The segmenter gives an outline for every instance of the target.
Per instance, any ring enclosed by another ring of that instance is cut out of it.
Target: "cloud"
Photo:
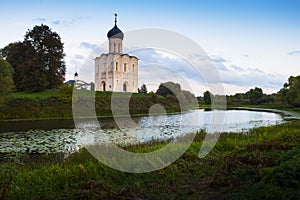
[[[68,26],[73,24],[77,22],[88,18],[86,17],[80,16],[76,16],[70,19],[49,19],[41,17],[36,18],[32,19],[35,22],[41,23],[43,22],[47,22],[47,21],[51,23],[53,25],[59,25]]]
[[[300,55],[300,50],[295,50],[297,51],[293,51],[286,53],[291,56],[297,55]]]
[[[231,68],[233,70],[241,72],[245,71],[245,69],[236,65],[230,65],[229,68]]]
[[[220,56],[211,55],[210,58],[210,59],[215,65],[217,69],[217,70],[224,71],[229,71],[228,67],[224,64],[228,61],[226,59]]]
[[[220,73],[222,77],[224,83],[232,85],[247,87],[255,87],[255,86],[264,88],[275,89],[279,89],[287,78],[287,77],[281,75],[268,73],[258,69],[244,68],[239,66],[233,65],[232,65],[228,67],[228,71],[220,71]]]
[[[87,19],[87,17],[80,16],[76,16],[72,18],[67,20],[61,19],[57,19],[52,21],[52,24],[57,25],[69,26],[74,24],[82,20]]]
[[[221,63],[215,63],[216,66],[218,70],[224,71],[228,71],[229,70],[226,66],[225,64]]]
[[[197,66],[195,67],[183,59],[178,59],[178,57],[167,56],[165,52],[161,53],[160,51],[148,49],[141,51],[135,53],[140,60],[139,63],[139,73],[140,75],[139,80],[146,82],[152,80],[156,82],[163,82],[167,80],[176,81],[181,84],[193,82],[193,86],[189,86],[194,90],[196,94],[201,94],[199,89],[208,86],[212,88],[217,85],[223,84],[226,89],[226,93],[235,93],[234,88],[236,88],[236,91],[241,92],[241,89],[247,89],[255,87],[260,87],[269,91],[279,90],[287,77],[281,75],[268,73],[256,68],[247,68],[233,64],[227,64],[225,59],[219,56],[219,57],[214,56],[208,60],[206,55],[201,55],[195,54],[190,57],[197,61]],[[194,87],[197,85],[198,83],[198,87]]]
[[[76,59],[78,59],[81,60],[86,58],[84,56],[79,54],[75,54],[74,57]]]
[[[46,22],[48,20],[46,18],[40,17],[38,18],[34,18],[33,21],[38,22]]]
[[[61,20],[55,20],[51,22],[52,24],[57,25],[58,25],[62,23]]]
[[[210,56],[212,61],[216,63],[222,63],[228,61],[223,58],[224,57],[219,56],[215,56],[213,55],[211,56]]]
[[[80,45],[80,47],[89,49],[94,50],[95,50],[100,47],[96,44],[94,44],[86,42],[81,42]]]
[[[90,82],[94,81],[94,59],[99,56],[103,53],[107,53],[107,50],[105,50],[98,45],[93,41],[86,41],[82,42],[74,42],[73,47],[74,49],[75,50],[66,55],[67,71],[67,79],[71,79],[73,78],[73,74],[77,71],[79,75],[79,79],[82,80],[86,82]]]

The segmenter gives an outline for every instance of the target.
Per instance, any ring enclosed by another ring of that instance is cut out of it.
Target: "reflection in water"
[[[284,122],[283,118],[278,114],[266,112],[247,111],[243,110],[214,111],[194,110],[185,114],[150,116],[130,118],[122,117],[122,126],[119,127],[112,118],[101,119],[99,123],[92,123],[89,119],[84,119],[78,124],[76,128],[70,128],[70,124],[67,124],[66,128],[62,129],[62,123],[54,122],[59,129],[48,130],[48,128],[34,126],[35,130],[28,130],[25,127],[23,131],[15,132],[9,132],[1,133],[0,142],[0,153],[21,152],[35,152],[39,153],[58,152],[71,152],[85,145],[91,144],[112,142],[118,144],[129,144],[148,141],[155,139],[171,139],[187,133],[198,131],[204,129],[209,132],[213,131],[224,132],[244,132],[250,129],[262,126],[268,126]],[[225,114],[225,119],[215,124],[210,123],[215,114]],[[15,122],[11,124],[18,128],[21,122]],[[53,121],[42,122],[52,126]],[[127,126],[123,124],[131,124],[131,126]]]

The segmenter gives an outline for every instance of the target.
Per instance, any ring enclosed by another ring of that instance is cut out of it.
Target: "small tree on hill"
[[[203,93],[204,99],[204,103],[209,105],[210,103],[211,105],[212,99],[211,98],[213,97],[213,93],[212,95],[209,91],[207,91]]]
[[[0,58],[0,105],[3,103],[8,93],[12,91],[14,86],[13,81],[13,70],[9,63],[6,61]]]
[[[144,84],[140,87],[142,88],[138,88],[138,93],[148,94],[147,93],[147,88],[145,84]]]
[[[181,86],[177,83],[171,82],[167,82],[165,83],[161,83],[159,86],[158,91],[157,89],[156,94],[160,95],[165,97],[169,95],[173,95],[182,93]]]
[[[77,95],[73,93],[74,84],[63,84],[60,88],[60,97],[59,95],[60,100],[64,103],[68,103],[68,104],[72,103],[72,99],[73,100],[77,101],[78,99]]]

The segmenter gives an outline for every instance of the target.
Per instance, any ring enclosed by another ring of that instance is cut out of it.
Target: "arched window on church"
[[[132,64],[132,71],[134,74],[134,64]]]
[[[116,71],[118,71],[118,62],[116,62]]]
[[[114,52],[116,52],[116,43],[114,43]]]
[[[128,64],[124,63],[124,72],[128,71],[127,70],[127,65]]]
[[[120,42],[118,45],[118,52],[121,53],[120,48]]]

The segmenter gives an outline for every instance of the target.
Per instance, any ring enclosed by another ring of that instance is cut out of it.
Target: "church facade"
[[[115,25],[107,34],[109,42],[109,52],[95,58],[95,91],[103,91],[126,92],[130,92],[134,93],[138,91],[138,59],[137,57],[122,53],[122,45],[124,34],[117,26],[117,16],[115,13]]]

